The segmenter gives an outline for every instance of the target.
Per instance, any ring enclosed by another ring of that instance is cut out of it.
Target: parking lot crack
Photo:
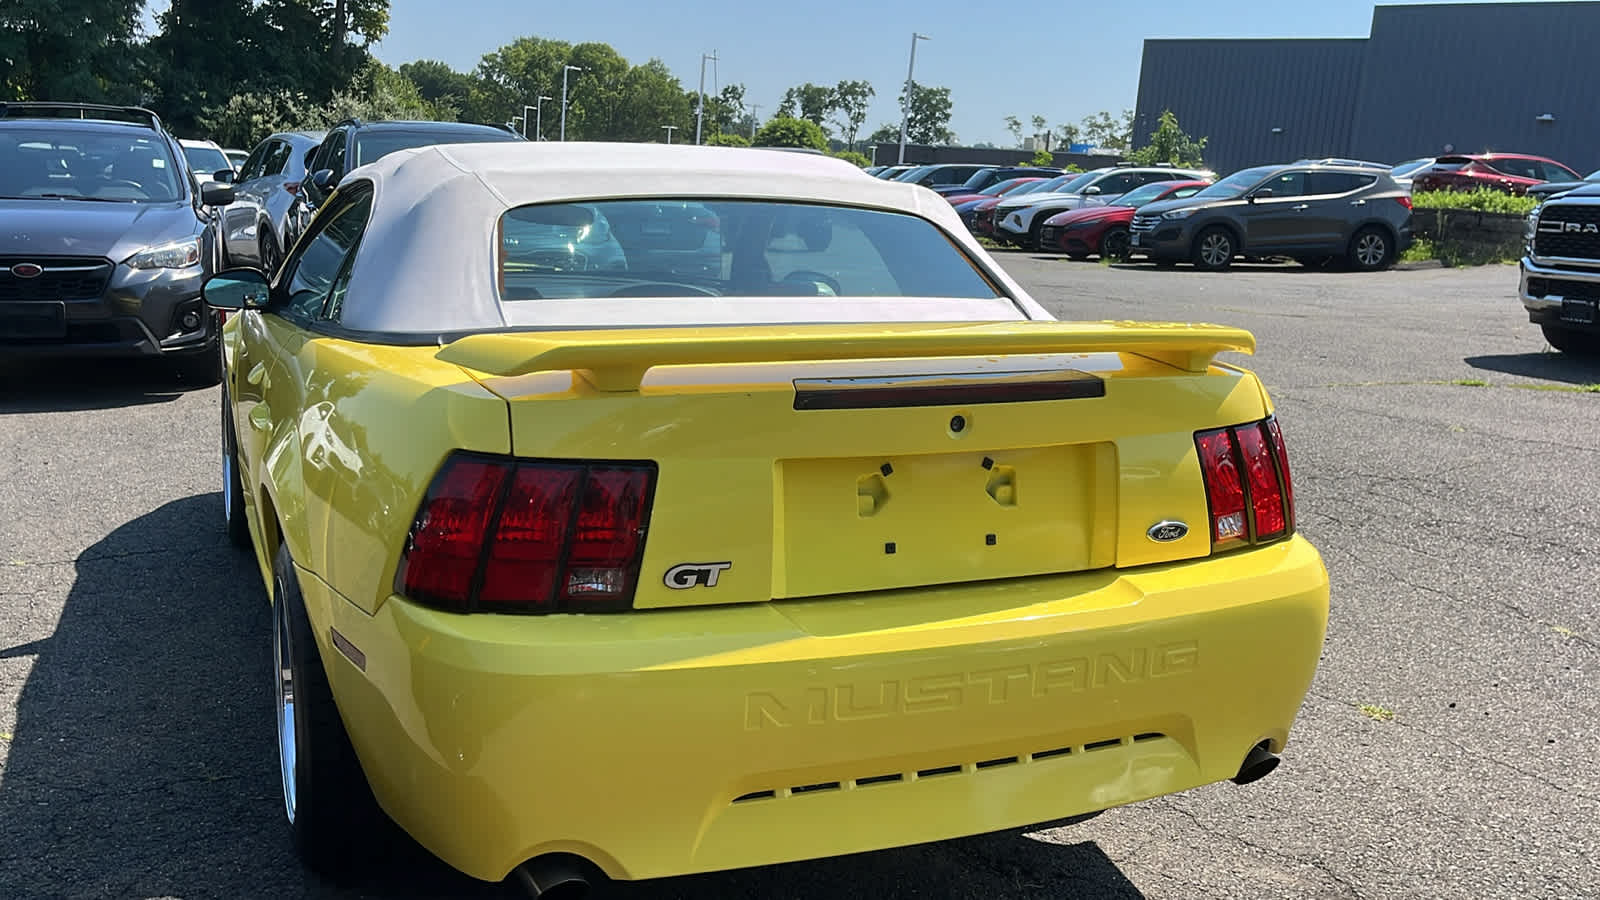
[[[1203,833],[1211,836],[1229,840],[1256,851],[1281,860],[1318,871],[1357,900],[1364,900],[1364,896],[1348,878],[1336,872],[1327,864],[1317,860],[1304,858],[1267,846],[1259,844],[1239,834],[1218,829],[1203,821],[1193,813],[1175,804],[1167,807],[1192,822]]]

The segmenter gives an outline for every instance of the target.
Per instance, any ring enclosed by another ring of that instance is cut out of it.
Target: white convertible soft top
[[[872,178],[846,162],[822,156],[740,148],[580,142],[501,142],[434,146],[398,151],[353,171],[340,182],[341,193],[365,181],[374,190],[371,219],[355,258],[340,324],[358,331],[416,334],[439,334],[518,326],[539,327],[895,321],[978,321],[1052,318],[975,243],[948,202],[927,188]],[[934,298],[673,298],[670,302],[634,299],[593,299],[561,302],[519,301],[516,316],[508,316],[497,291],[498,222],[506,210],[527,204],[633,198],[708,198],[794,201],[862,207],[912,214],[932,222],[972,256],[1009,297],[990,300]]]

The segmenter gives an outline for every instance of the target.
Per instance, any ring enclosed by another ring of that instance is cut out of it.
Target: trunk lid
[[[1071,572],[1197,557],[1210,554],[1205,493],[1194,448],[1194,431],[1261,418],[1266,403],[1253,375],[1212,362],[1217,352],[1253,350],[1248,332],[1214,326],[1018,322],[940,325],[774,326],[486,334],[460,339],[439,352],[508,401],[514,454],[526,458],[654,461],[659,472],[634,607],[687,606],[865,592]],[[1146,536],[1151,525],[1168,519],[1189,524],[1187,537],[1159,543]]]

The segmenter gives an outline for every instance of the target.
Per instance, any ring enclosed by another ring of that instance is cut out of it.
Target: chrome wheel
[[[1219,268],[1228,264],[1233,256],[1231,240],[1224,232],[1213,232],[1204,236],[1201,241],[1199,254],[1203,263],[1209,268]]]
[[[273,658],[276,681],[276,721],[282,790],[287,817],[291,824],[295,822],[297,799],[297,751],[295,715],[295,693],[288,616],[283,606],[284,588],[281,578],[277,578],[274,585],[277,596],[274,606]]]
[[[1367,268],[1373,268],[1382,264],[1386,259],[1388,250],[1386,242],[1383,236],[1375,232],[1367,232],[1358,237],[1355,251],[1355,255],[1359,264]]]

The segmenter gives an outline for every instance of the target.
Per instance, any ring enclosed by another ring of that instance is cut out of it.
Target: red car
[[[1480,188],[1487,188],[1522,196],[1533,185],[1555,181],[1580,181],[1581,177],[1570,168],[1546,158],[1521,154],[1486,153],[1465,155],[1450,155],[1439,157],[1433,165],[1415,173],[1412,178],[1412,193],[1433,190],[1469,191]]]
[[[1075,259],[1083,259],[1093,254],[1112,259],[1123,259],[1129,255],[1129,226],[1138,207],[1152,202],[1188,198],[1212,183],[1207,181],[1168,181],[1147,184],[1117,198],[1109,204],[1082,207],[1052,216],[1041,227],[1039,245],[1042,250],[1058,250]]]
[[[997,183],[977,192],[967,192],[945,195],[946,199],[954,206],[968,201],[989,198],[996,198],[1004,195],[1026,184],[1035,183],[1045,180],[1044,177],[1020,177]]]

